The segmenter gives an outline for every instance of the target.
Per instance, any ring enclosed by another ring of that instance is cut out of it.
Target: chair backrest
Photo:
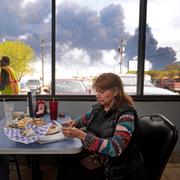
[[[164,170],[169,159],[176,144],[178,137],[178,133],[175,126],[166,118],[162,115],[161,114],[158,114],[154,115],[144,116],[139,118],[140,140],[140,148],[144,157],[145,163],[145,164],[147,168],[148,175],[150,180],[159,180],[162,175],[163,171]]]

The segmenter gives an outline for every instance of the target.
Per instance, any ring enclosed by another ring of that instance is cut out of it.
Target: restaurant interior
[[[130,0],[126,1],[120,0],[100,0],[96,3],[92,0],[18,0],[17,5],[10,0],[2,0],[0,7],[2,11],[0,20],[2,28],[0,32],[0,57],[9,56],[11,60],[10,66],[17,72],[19,90],[18,94],[3,93],[1,87],[2,75],[0,75],[0,156],[8,157],[8,177],[4,178],[3,174],[4,170],[0,160],[0,180],[58,180],[61,169],[61,158],[67,154],[75,154],[81,152],[83,145],[80,139],[66,139],[62,133],[55,137],[49,139],[37,138],[30,141],[10,136],[15,132],[10,132],[7,126],[5,106],[12,103],[13,107],[12,119],[18,121],[25,117],[36,118],[43,117],[47,123],[55,123],[57,117],[57,126],[62,128],[62,124],[68,119],[73,119],[89,111],[96,102],[96,93],[93,87],[93,83],[100,74],[110,72],[119,76],[122,80],[125,92],[133,98],[138,115],[142,136],[140,142],[144,157],[148,167],[150,180],[180,180],[180,139],[177,134],[180,130],[180,51],[180,39],[178,34],[180,29],[180,13],[178,8],[180,4],[178,0],[173,1],[169,0],[162,1],[144,0]],[[56,106],[56,118],[49,117]],[[48,124],[43,133],[43,138],[49,129]],[[38,114],[42,107],[44,112]],[[166,79],[165,84],[159,83]],[[173,79],[173,84],[168,82]]]

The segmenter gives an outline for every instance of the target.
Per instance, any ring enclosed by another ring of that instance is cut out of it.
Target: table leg
[[[0,180],[9,180],[10,179],[9,176],[9,156],[5,155],[0,155]]]

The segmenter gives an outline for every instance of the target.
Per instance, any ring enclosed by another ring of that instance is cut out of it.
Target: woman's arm
[[[81,115],[83,116],[78,116],[78,117],[74,119],[76,123],[76,127],[79,128],[84,127],[82,126],[87,126],[89,122],[91,115],[91,111],[89,111],[83,114]]]
[[[119,117],[119,119],[115,129],[114,136],[110,138],[107,139],[99,138],[93,135],[87,133],[84,142],[84,147],[90,151],[101,153],[105,155],[114,156],[119,156],[124,150],[127,146],[132,136],[132,134],[134,130],[134,122],[135,116],[133,112],[126,112],[126,113]]]

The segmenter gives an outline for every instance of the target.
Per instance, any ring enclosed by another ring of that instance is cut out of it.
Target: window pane
[[[113,72],[119,74],[135,73],[137,69],[137,61],[136,61],[138,45],[137,41],[138,37],[139,0],[100,0],[96,1],[92,0],[71,0],[67,1],[63,0],[57,0],[56,9],[57,13],[56,22],[57,31],[56,48],[56,94],[85,94],[89,95],[95,93],[92,89],[92,82],[95,77],[104,72]],[[129,83],[125,89],[131,94],[136,94],[136,83],[130,86]],[[65,84],[70,83],[77,83],[82,84],[74,88],[72,84],[70,89],[66,89]],[[131,75],[127,77],[131,77],[133,82],[136,75]],[[85,88],[79,88],[85,85]]]
[[[1,0],[0,7],[0,22],[1,26],[0,31],[0,58],[3,56],[8,56],[10,59],[10,65],[14,70],[16,74],[20,90],[19,94],[26,94],[30,90],[34,91],[38,94],[43,94],[43,89],[48,86],[51,81],[51,22],[51,1],[47,0],[19,0],[15,1],[9,0]],[[5,94],[9,94],[7,91]]]
[[[176,79],[180,79],[180,53],[179,49],[180,45],[180,38],[179,34],[180,28],[179,22],[180,16],[179,8],[180,4],[180,0],[174,0],[173,2],[170,0],[166,0],[162,1],[148,1],[147,18],[147,22],[146,45],[146,59],[150,64],[149,69],[146,73],[150,75],[151,81],[154,85],[154,90],[156,87],[156,90],[149,92],[145,85],[145,94],[154,94],[169,95],[173,94],[177,95],[172,91],[176,92],[180,91],[180,83]]]

